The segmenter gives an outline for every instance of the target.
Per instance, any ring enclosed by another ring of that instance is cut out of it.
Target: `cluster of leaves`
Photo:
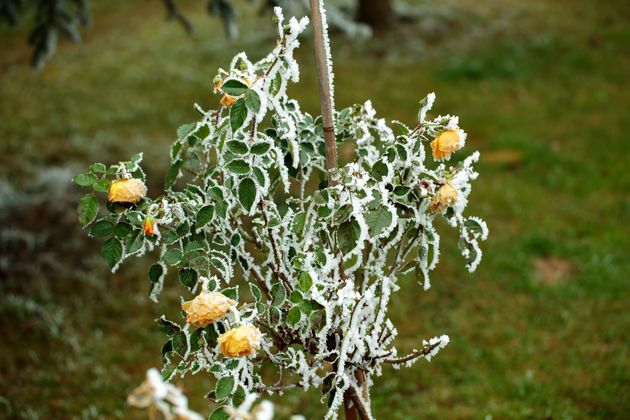
[[[356,142],[356,161],[330,173],[326,172],[322,120],[302,111],[298,103],[286,95],[287,82],[299,80],[299,69],[292,55],[308,19],[292,19],[285,25],[281,10],[276,10],[279,41],[275,49],[258,62],[251,62],[243,52],[235,56],[228,70],[219,70],[214,86],[229,104],[208,112],[198,107],[200,121],[180,127],[169,153],[172,163],[165,180],[165,195],[124,207],[108,203],[106,215],[98,219],[98,201],[93,192],[105,192],[113,179],[133,177],[144,181],[139,154],[129,161],[108,167],[97,163],[74,180],[80,185],[94,189],[79,202],[79,218],[84,225],[92,224],[90,235],[104,238],[103,255],[113,270],[127,257],[159,249],[158,261],[149,268],[152,299],[157,299],[168,270],[175,270],[182,285],[193,294],[200,290],[220,292],[238,302],[237,311],[201,329],[161,317],[157,322],[168,339],[162,350],[165,379],[181,373],[207,371],[216,378],[215,388],[207,396],[218,403],[238,406],[250,392],[319,387],[329,407],[327,417],[335,418],[345,395],[351,391],[369,415],[369,405],[358,390],[370,387],[373,377],[382,373],[382,364],[410,364],[422,357],[429,359],[449,341],[445,336],[424,343],[420,350],[399,359],[393,343],[397,330],[386,314],[391,294],[399,289],[397,278],[414,270],[428,289],[430,271],[438,262],[439,236],[432,222],[440,215],[430,210],[430,204],[440,187],[448,182],[460,191],[457,201],[444,215],[449,223],[459,229],[463,253],[473,270],[481,255],[478,244],[488,233],[481,219],[463,216],[477,153],[456,165],[426,167],[426,143],[442,132],[457,128],[457,118],[449,116],[425,120],[433,98],[426,99],[415,129],[396,122],[393,129],[376,116],[370,102],[335,112],[337,143]],[[218,350],[217,337],[238,324],[253,324],[263,332],[260,352],[253,358],[228,358]],[[145,219],[155,220],[159,233],[147,235],[141,227]],[[274,385],[266,384],[271,369],[279,376]]]

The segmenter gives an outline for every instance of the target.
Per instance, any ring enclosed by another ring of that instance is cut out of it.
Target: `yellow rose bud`
[[[156,232],[156,224],[155,219],[151,217],[147,217],[144,222],[143,231],[143,232],[145,236],[154,236]]]
[[[435,213],[443,212],[449,207],[453,205],[457,201],[458,197],[458,191],[450,183],[446,183],[440,187],[436,193],[433,197],[430,206],[430,210]]]
[[[237,98],[233,96],[226,94],[224,94],[221,99],[220,102],[221,105],[227,108],[229,108],[236,102]]]
[[[460,139],[458,131],[454,130],[447,130],[442,133],[435,138],[430,144],[432,150],[433,156],[435,160],[441,160],[447,158],[454,152],[460,148]]]
[[[204,327],[225,316],[234,306],[236,302],[220,293],[216,292],[202,292],[192,300],[182,303],[182,308],[186,313],[186,321],[190,324],[196,327]]]
[[[108,198],[109,202],[114,203],[126,204],[131,203],[138,203],[146,194],[147,189],[143,182],[137,179],[126,179],[113,181],[109,189]]]
[[[260,347],[260,332],[254,325],[245,325],[231,329],[218,337],[218,342],[221,351],[225,356],[232,357],[244,357],[249,356]]]

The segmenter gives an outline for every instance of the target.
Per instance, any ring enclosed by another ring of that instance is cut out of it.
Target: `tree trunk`
[[[394,15],[391,0],[358,0],[357,20],[367,24],[374,29],[377,30],[383,29],[387,26],[391,24]]]

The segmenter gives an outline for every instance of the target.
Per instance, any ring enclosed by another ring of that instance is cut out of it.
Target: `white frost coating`
[[[330,43],[328,29],[327,15],[323,0],[318,0],[320,11],[322,24],[323,34],[324,49],[329,78],[329,88],[331,103],[331,107],[334,116],[335,105],[334,94],[334,79],[333,64]]]

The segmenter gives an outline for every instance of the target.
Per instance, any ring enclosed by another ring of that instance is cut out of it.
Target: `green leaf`
[[[164,274],[164,268],[161,264],[155,263],[149,268],[148,274],[149,278],[152,283],[156,283],[160,281],[160,280]]]
[[[294,326],[298,323],[300,322],[302,314],[300,308],[297,306],[293,306],[289,311],[287,315],[287,321],[290,325]]]
[[[231,377],[223,377],[218,380],[215,389],[216,400],[221,400],[230,396],[234,388],[234,379]]]
[[[110,237],[113,233],[114,226],[112,222],[105,220],[100,220],[94,224],[91,229],[89,234],[93,237]]]
[[[295,304],[299,304],[303,299],[302,293],[298,290],[293,290],[289,298],[290,301]]]
[[[181,126],[177,129],[177,133],[178,139],[182,140],[186,138],[191,131],[196,125],[196,123],[188,123],[190,124],[185,124]]]
[[[232,96],[239,96],[244,94],[249,89],[247,85],[239,80],[233,79],[228,79],[221,85],[220,90],[225,93]]]
[[[389,171],[388,167],[382,160],[378,160],[372,167],[372,174],[374,178],[378,181],[380,181],[385,177],[388,175]]]
[[[280,283],[277,283],[272,286],[272,288],[270,292],[273,299],[272,304],[272,306],[276,306],[277,307],[281,306],[284,302],[286,298],[286,292],[284,288]]]
[[[127,238],[126,242],[125,242],[127,254],[132,254],[140,250],[144,244],[145,237],[143,232],[140,230],[133,235]]]
[[[309,316],[312,311],[312,305],[311,301],[307,300],[302,300],[299,305],[300,310],[307,316]]]
[[[373,237],[377,236],[381,234],[385,228],[389,227],[392,222],[393,217],[390,211],[386,207],[382,206],[377,209],[369,212],[365,215],[365,219],[367,224],[369,228],[370,235]]]
[[[157,321],[159,329],[165,334],[168,336],[172,336],[180,331],[181,329],[177,324],[173,322],[166,319],[164,315],[162,315]]]
[[[162,372],[161,373],[162,378],[164,381],[168,381],[172,377],[175,372],[176,369],[172,367],[168,368],[164,368]]]
[[[227,164],[226,167],[229,171],[234,173],[237,174],[247,174],[249,171],[249,164],[243,160],[239,159],[234,159]]]
[[[209,417],[208,420],[229,420],[230,416],[225,412],[224,407],[219,407],[212,412]]]
[[[357,245],[358,239],[360,235],[360,229],[359,224],[354,220],[350,220],[352,221],[347,221],[340,225],[337,232],[338,245],[343,254],[346,254],[353,250]]]
[[[108,191],[110,186],[110,182],[109,180],[104,178],[100,180],[92,185],[93,189],[98,192],[106,192]]]
[[[234,103],[230,109],[230,124],[232,132],[236,132],[243,124],[248,112],[245,103],[244,99],[240,99]]]
[[[200,228],[204,226],[212,220],[214,212],[214,206],[210,205],[209,205],[202,207],[197,214],[196,219],[196,224],[197,228]]]
[[[123,252],[123,248],[122,244],[118,239],[114,238],[110,238],[103,244],[102,253],[106,263],[111,270],[120,262]]]
[[[180,270],[179,271],[179,279],[182,284],[187,287],[190,288],[194,287],[197,281],[197,273],[194,269],[190,268],[185,268]]]
[[[256,113],[260,110],[260,106],[261,104],[259,95],[254,91],[250,89],[248,89],[244,97],[245,104],[246,106],[251,112]]]
[[[269,321],[272,326],[274,325],[278,325],[280,321],[281,316],[282,316],[281,312],[277,307],[271,306],[268,309],[268,311]]]
[[[114,227],[114,234],[119,238],[123,238],[127,236],[133,229],[132,226],[127,223],[121,222]]]
[[[483,229],[482,225],[476,220],[471,218],[465,220],[464,225],[468,230],[477,235],[481,235],[483,233]]]
[[[299,277],[299,283],[300,289],[306,292],[312,287],[312,279],[309,273],[307,272],[302,272]]]
[[[181,356],[183,357],[186,353],[188,348],[188,346],[185,333],[180,331],[175,334],[172,339],[173,345],[174,350]]]
[[[253,296],[256,302],[259,302],[261,299],[262,298],[262,294],[260,288],[256,285],[252,283],[250,283],[250,288]]]
[[[301,239],[302,237],[306,221],[306,212],[300,212],[294,215],[291,227],[292,231]]]
[[[106,167],[104,164],[100,163],[96,162],[98,163],[94,163],[90,166],[90,170],[93,172],[98,173],[105,173],[107,168]]]
[[[239,140],[231,140],[226,143],[226,145],[229,151],[233,153],[242,155],[247,153],[249,149],[246,143],[243,142]]]
[[[222,293],[227,297],[236,301],[238,300],[238,287],[234,287],[230,288],[227,288],[222,290]]]
[[[77,209],[79,221],[83,226],[85,226],[92,222],[96,217],[98,212],[99,206],[98,202],[94,194],[90,193],[83,196],[79,201]]]
[[[173,249],[169,249],[164,255],[163,258],[166,263],[170,265],[174,265],[178,264],[181,260],[182,256],[182,251],[176,248],[171,248]]]
[[[172,164],[168,170],[165,176],[165,187],[166,189],[170,189],[175,182],[179,176],[181,167],[183,163],[182,161],[177,161]]]
[[[251,153],[255,154],[256,155],[262,155],[266,154],[269,150],[271,146],[269,143],[263,142],[259,142],[261,143],[256,143],[252,145],[250,149]]]
[[[256,185],[253,180],[249,178],[245,178],[240,182],[238,189],[238,197],[241,204],[247,212],[250,212],[255,202],[256,196]]]
[[[73,181],[78,185],[84,187],[90,186],[97,182],[98,180],[97,176],[90,172],[80,174],[74,177]]]

